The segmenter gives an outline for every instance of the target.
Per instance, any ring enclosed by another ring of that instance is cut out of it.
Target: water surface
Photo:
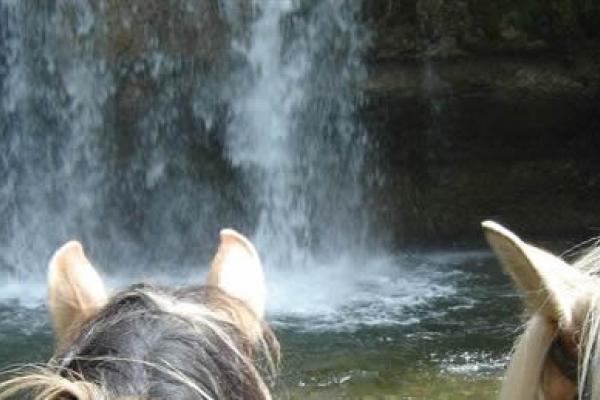
[[[495,396],[508,351],[517,331],[521,307],[515,293],[489,252],[475,251],[403,255],[357,267],[341,266],[271,275],[269,281],[271,295],[269,317],[281,341],[284,356],[281,377],[276,389],[277,398],[314,399],[491,399]],[[51,354],[52,335],[43,300],[44,286],[30,283],[4,287],[0,308],[0,363],[3,369],[18,363],[45,361]],[[113,278],[113,286],[124,284]]]

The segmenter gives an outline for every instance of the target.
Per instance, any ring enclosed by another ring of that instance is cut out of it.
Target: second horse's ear
[[[515,285],[523,295],[530,310],[535,312],[539,311],[550,320],[556,322],[563,329],[570,329],[580,322],[578,313],[582,310],[587,310],[581,303],[594,296],[586,296],[596,290],[594,283],[586,274],[568,264],[560,258],[548,252],[526,243],[509,230],[497,223],[490,221],[486,221],[481,224],[487,240]]]
[[[72,337],[74,328],[100,311],[107,303],[107,294],[102,280],[97,272],[85,255],[82,245],[76,241],[70,241],[57,250],[50,261],[48,275],[49,307],[59,348]]]
[[[212,263],[207,279],[207,284],[218,287],[231,296],[241,300],[260,318],[264,317],[266,297],[266,288],[263,269],[259,256],[253,244],[244,236],[232,229],[223,229],[220,233],[220,243]]]

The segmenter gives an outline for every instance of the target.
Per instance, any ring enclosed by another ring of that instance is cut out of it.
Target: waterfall
[[[2,51],[4,58],[2,73],[2,101],[0,111],[1,146],[0,159],[0,218],[2,225],[0,232],[0,265],[26,277],[41,264],[39,258],[52,245],[56,245],[57,238],[66,238],[70,235],[95,232],[92,219],[85,216],[93,215],[98,207],[105,178],[97,146],[104,124],[102,109],[111,92],[112,80],[102,58],[98,58],[93,43],[86,39],[96,29],[91,4],[85,1],[68,4],[59,1],[54,5],[41,2],[10,1],[0,3],[2,21]],[[66,7],[71,13],[55,12],[54,8]]]
[[[253,237],[267,263],[283,270],[306,265],[364,245],[368,225],[361,187],[366,138],[356,113],[362,99],[359,88],[367,73],[361,60],[370,38],[360,19],[360,2],[316,1],[228,1],[204,0],[140,1],[0,0],[0,147],[0,273],[21,280],[42,276],[52,251],[67,239],[78,238],[104,270],[125,274],[177,268],[184,273],[207,261],[221,226],[233,226]]]
[[[227,130],[226,149],[231,162],[243,170],[252,187],[254,200],[258,202],[260,214],[254,237],[270,265],[300,268],[316,263],[315,258],[339,256],[341,247],[345,251],[363,246],[368,223],[364,207],[360,182],[366,145],[365,134],[356,116],[361,97],[358,88],[367,73],[361,61],[369,42],[368,33],[360,21],[360,2],[319,1],[311,2],[262,0],[254,3],[254,18],[247,35],[235,38],[233,47],[245,62],[241,77],[235,80],[231,110],[232,120]]]
[[[52,251],[71,237],[81,240],[102,268],[125,274],[139,270],[202,265],[208,256],[201,256],[214,247],[218,229],[238,219],[237,185],[231,171],[219,157],[215,138],[221,100],[211,93],[218,93],[221,59],[217,50],[223,43],[217,10],[210,1],[186,1],[146,2],[0,0],[0,82],[2,94],[0,109],[0,272],[18,280],[41,277]],[[195,39],[212,30],[216,32],[205,42],[196,44]]]

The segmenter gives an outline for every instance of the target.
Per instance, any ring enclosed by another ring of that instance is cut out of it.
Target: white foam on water
[[[352,330],[362,326],[402,325],[418,323],[423,313],[414,309],[434,299],[451,296],[456,292],[451,271],[442,271],[429,264],[418,264],[399,257],[387,257],[373,258],[358,265],[356,260],[345,257],[330,263],[326,263],[302,270],[285,271],[276,269],[266,271],[268,292],[268,317],[275,325],[293,327],[303,330]],[[206,270],[185,268],[177,273],[148,273],[132,275],[113,274],[105,278],[109,291],[115,292],[133,283],[142,281],[166,285],[203,284]],[[7,304],[25,308],[37,308],[44,305],[47,297],[46,281],[40,279],[26,280],[8,280],[0,286],[0,304]]]
[[[6,282],[0,286],[0,304],[14,304],[20,307],[28,309],[37,308],[44,305],[47,297],[47,288],[45,282],[39,281],[25,282],[13,280],[6,280]]]
[[[508,360],[508,355],[499,356],[486,352],[464,352],[449,355],[440,362],[443,371],[450,374],[467,375],[496,375],[506,367]]]
[[[466,261],[488,256],[483,252],[438,252],[407,255],[353,258],[349,256],[341,256],[336,260],[313,265],[303,269],[284,270],[266,266],[266,273],[268,293],[267,314],[273,325],[305,331],[335,331],[354,330],[361,327],[369,327],[417,324],[425,318],[443,318],[446,312],[475,307],[478,300],[459,293],[458,284],[465,276],[454,267]],[[147,282],[156,284],[180,286],[203,283],[208,269],[195,266],[184,266],[173,272],[138,271],[132,274],[112,274],[104,277],[107,287],[113,293],[135,282]],[[25,308],[36,308],[44,305],[47,295],[46,280],[37,278],[28,280],[4,279],[5,283],[0,285],[0,304],[10,304]],[[432,300],[453,298],[453,302],[445,304],[444,308],[430,307]]]
[[[275,325],[298,328],[302,330],[353,330],[362,326],[404,325],[418,323],[423,316],[414,309],[434,299],[446,297],[455,293],[453,282],[446,272],[442,274],[429,266],[410,264],[402,264],[399,258],[386,257],[373,259],[359,266],[347,258],[339,260],[333,264],[317,265],[302,271],[277,271],[269,276],[269,313]]]

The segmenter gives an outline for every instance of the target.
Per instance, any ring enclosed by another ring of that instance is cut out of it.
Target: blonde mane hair
[[[511,359],[505,374],[499,397],[500,400],[531,400],[536,399],[541,395],[540,390],[540,381],[547,353],[556,335],[556,328],[547,322],[543,316],[537,315],[533,315],[527,322],[523,333],[517,340],[512,352]]]
[[[105,399],[100,387],[95,384],[78,379],[71,379],[67,377],[63,377],[50,366],[25,366],[5,372],[15,376],[0,384],[0,399],[7,399],[26,392],[32,394],[34,400],[43,400],[58,399],[67,393],[78,399]]]

